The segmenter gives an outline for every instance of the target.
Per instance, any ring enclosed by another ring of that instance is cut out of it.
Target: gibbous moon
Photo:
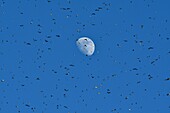
[[[95,50],[95,44],[94,43],[90,38],[86,37],[81,37],[83,38],[79,38],[76,42],[76,44],[80,51],[87,56],[89,56],[93,55],[93,54]]]

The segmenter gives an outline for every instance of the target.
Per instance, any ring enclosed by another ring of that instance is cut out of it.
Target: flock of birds
[[[170,41],[168,33],[169,29],[169,17],[160,19],[162,23],[160,29],[156,28],[158,21],[155,15],[147,17],[147,22],[139,25],[138,24],[121,19],[114,23],[112,19],[117,17],[114,13],[123,18],[126,14],[126,5],[133,5],[137,1],[131,0],[124,3],[122,0],[122,7],[119,7],[120,3],[116,9],[113,0],[104,0],[95,2],[88,0],[83,1],[66,0],[68,1],[54,0],[39,1],[37,0],[14,0],[10,1],[2,0],[0,2],[0,80],[0,113],[28,113],[32,112],[41,113],[82,113],[86,112],[91,113],[98,113],[111,112],[115,113],[134,112],[141,112],[151,111],[161,113],[163,107],[164,112],[170,113],[170,90],[168,85],[170,85],[169,61],[170,53]],[[151,11],[156,1],[150,0],[150,2],[143,0],[144,7]],[[90,39],[77,40],[78,38],[90,34]],[[76,44],[85,55],[80,54],[74,47]],[[145,36],[141,34],[148,34],[147,38],[141,38]],[[153,106],[150,108],[148,104],[153,104]],[[159,102],[163,102],[162,106]],[[162,33],[156,33],[162,31]]]

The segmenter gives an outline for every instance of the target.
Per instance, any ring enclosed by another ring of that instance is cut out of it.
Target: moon
[[[79,38],[76,42],[76,44],[80,51],[87,56],[89,56],[93,55],[93,54],[95,50],[95,44],[94,43],[90,38],[86,37],[81,37],[83,38]]]

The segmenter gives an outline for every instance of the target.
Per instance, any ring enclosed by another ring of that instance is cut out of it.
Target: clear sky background
[[[170,78],[170,0],[0,0],[0,113],[170,113],[170,82],[168,78]],[[82,54],[78,49],[75,42],[79,37],[87,36],[93,40],[96,46],[95,52],[92,56],[88,57]]]

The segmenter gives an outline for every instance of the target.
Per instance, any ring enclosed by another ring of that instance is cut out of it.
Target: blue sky
[[[170,113],[170,80],[170,29],[169,0],[0,0],[0,113]],[[92,56],[86,56],[79,51],[76,45],[76,39],[86,36],[93,40],[96,46],[96,50]]]

